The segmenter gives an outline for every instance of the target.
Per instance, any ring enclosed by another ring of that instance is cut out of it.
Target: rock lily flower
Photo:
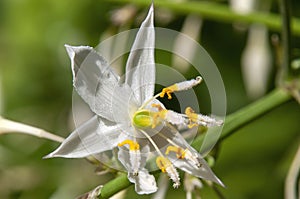
[[[199,125],[208,126],[222,125],[222,121],[218,121],[210,117],[195,113],[190,107],[186,108],[185,114],[178,113],[171,110],[167,110],[157,98],[167,95],[170,100],[173,94],[171,93],[189,89],[199,84],[202,80],[200,76],[191,80],[174,84],[165,88],[158,94],[154,96],[155,76],[154,47],[155,35],[153,23],[153,4],[146,18],[142,24],[138,32],[127,61],[126,68],[125,83],[120,78],[107,63],[103,57],[90,47],[84,46],[74,47],[66,45],[67,52],[71,60],[73,75],[73,84],[77,92],[88,105],[95,115],[69,135],[61,145],[53,152],[46,156],[46,158],[56,157],[75,158],[81,158],[118,148],[118,159],[128,172],[128,178],[130,182],[135,183],[135,189],[138,194],[149,194],[158,190],[154,176],[146,168],[146,162],[150,157],[155,158],[157,167],[169,176],[175,189],[180,185],[180,178],[176,168],[198,177],[223,185],[221,181],[216,177],[200,154],[187,143],[176,128],[178,124],[191,128]]]

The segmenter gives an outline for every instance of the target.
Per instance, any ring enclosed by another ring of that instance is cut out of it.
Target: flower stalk
[[[248,14],[240,14],[233,11],[226,5],[209,1],[190,1],[182,3],[178,3],[177,1],[170,1],[156,0],[155,2],[156,6],[163,8],[167,8],[177,13],[186,14],[195,14],[200,16],[205,19],[210,19],[218,21],[230,23],[237,22],[241,22],[249,24],[252,23],[258,23],[266,25],[268,29],[280,32],[282,27],[281,18],[280,14],[265,13],[257,11],[254,11]],[[293,17],[291,20],[291,34],[299,36],[300,34],[300,19]],[[131,3],[142,6],[148,6],[148,1],[140,0],[111,0],[115,2],[126,3]]]

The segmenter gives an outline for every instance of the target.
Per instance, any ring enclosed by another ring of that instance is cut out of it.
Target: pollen
[[[159,169],[164,173],[166,172],[166,168],[170,166],[171,164],[171,162],[166,158],[162,156],[158,156],[156,159],[156,163]]]
[[[188,127],[190,128],[194,128],[192,127],[198,126],[198,122],[197,124],[198,118],[198,114],[196,114],[194,110],[190,107],[187,107],[185,111],[185,113],[189,119],[189,122]]]
[[[165,88],[164,88],[160,94],[161,99],[162,98],[166,95],[164,94],[167,94],[169,100],[172,99],[171,93],[176,92],[174,91],[178,91],[178,86],[175,84],[170,86]]]
[[[163,173],[167,173],[170,178],[173,182],[174,183],[173,186],[174,188],[178,188],[180,184],[180,180],[179,175],[176,169],[170,161],[169,159],[162,156],[158,156],[156,160],[156,163],[157,165]]]
[[[124,140],[124,141],[118,144],[118,146],[123,146],[127,144],[129,145],[129,150],[132,151],[138,151],[140,149],[140,145],[136,142],[131,140]]]
[[[175,152],[178,159],[184,159],[185,157],[185,149],[184,151],[181,147],[173,146],[168,146],[165,153],[167,155],[171,152]]]
[[[183,148],[176,146],[168,146],[165,153],[167,156],[170,152],[174,152],[176,153],[176,157],[179,159],[186,159],[188,161],[197,168],[200,168],[201,166],[201,165],[197,159],[197,157],[192,154],[190,150],[186,149],[184,150]]]
[[[153,115],[152,129],[153,127],[154,129],[159,122],[159,119],[163,119],[163,121],[166,117],[167,112],[168,114],[168,110],[162,108],[160,104],[152,104],[152,107],[154,107],[158,109],[158,112],[152,113]]]

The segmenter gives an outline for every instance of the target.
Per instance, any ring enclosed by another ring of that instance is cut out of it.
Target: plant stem
[[[237,130],[254,120],[273,109],[278,106],[291,99],[291,96],[285,90],[279,89],[275,89],[267,95],[260,99],[250,104],[231,114],[226,117],[223,129],[220,137],[218,141],[221,141],[229,136]],[[205,135],[201,135],[196,138],[192,144],[195,149],[200,148],[205,137]],[[213,143],[205,145],[211,147]],[[200,152],[205,152],[206,150],[204,149]],[[212,133],[214,132],[209,132]]]
[[[99,197],[101,199],[105,199],[109,198],[113,195],[122,190],[130,186],[132,184],[128,181],[127,176],[128,175],[122,174],[120,175],[114,179],[110,181],[106,184],[105,184],[101,190],[101,193]]]
[[[285,199],[296,199],[297,197],[297,180],[299,176],[300,164],[300,144],[299,146],[295,156],[290,168],[288,174],[286,178],[285,185]]]
[[[275,89],[275,90],[259,100],[239,110],[238,111],[227,116],[221,136],[219,141],[224,139],[233,133],[240,128],[271,110],[288,101],[292,98],[288,93],[283,90],[279,89]],[[104,185],[101,191],[100,199],[105,199],[110,197],[119,191],[127,187],[132,184],[127,180],[126,174],[123,174]],[[204,139],[204,136],[200,136],[196,138],[192,145],[196,148],[200,148],[201,145]]]
[[[291,37],[290,18],[290,4],[289,0],[280,0],[280,9],[282,17],[282,56],[281,71],[280,77],[281,81],[285,80],[287,77],[289,73],[290,66],[291,60],[291,50],[290,46],[291,42]]]
[[[61,143],[62,141],[63,143],[64,138],[48,132],[42,129],[31,126],[21,123],[5,119],[1,117],[0,118],[0,135],[3,134],[14,133],[18,133],[32,135],[40,138],[44,138]]]
[[[232,23],[232,22],[255,23],[260,23],[266,25],[269,29],[280,32],[282,25],[281,20],[281,16],[277,14],[267,13],[255,11],[249,14],[239,14],[231,10],[228,6],[223,4],[205,1],[192,1],[180,3],[174,1],[156,0],[154,5],[163,8],[167,8],[177,13],[184,14],[195,14],[199,15],[203,18],[210,19],[218,21]],[[149,6],[151,1],[139,0],[110,0],[110,2],[131,3],[142,6]],[[292,33],[295,35],[300,35],[300,19],[296,18],[291,19],[292,25]]]

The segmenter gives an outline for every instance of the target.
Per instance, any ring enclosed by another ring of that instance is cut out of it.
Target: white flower
[[[154,96],[155,76],[154,48],[155,36],[153,22],[153,4],[139,30],[127,61],[125,83],[121,82],[120,78],[107,63],[103,57],[90,47],[85,46],[75,47],[65,45],[72,62],[73,78],[73,85],[78,93],[96,115],[75,130],[55,151],[49,154],[47,158],[55,157],[78,158],[100,153],[118,147],[118,158],[128,172],[128,178],[130,182],[135,183],[135,191],[140,194],[147,194],[155,192],[157,188],[155,179],[145,167],[150,154],[157,154],[156,162],[158,167],[170,177],[176,188],[181,184],[176,167],[191,174],[223,185],[221,181],[216,177],[199,153],[188,144],[173,125],[184,125],[191,128],[200,125],[208,126],[221,125],[221,122],[209,117],[194,113],[192,109],[188,107],[185,114],[177,113],[167,109],[155,98],[162,97],[167,94],[169,99],[172,99],[171,93],[176,91],[187,90],[201,82],[201,77],[188,81],[175,84],[166,88],[161,92]]]

